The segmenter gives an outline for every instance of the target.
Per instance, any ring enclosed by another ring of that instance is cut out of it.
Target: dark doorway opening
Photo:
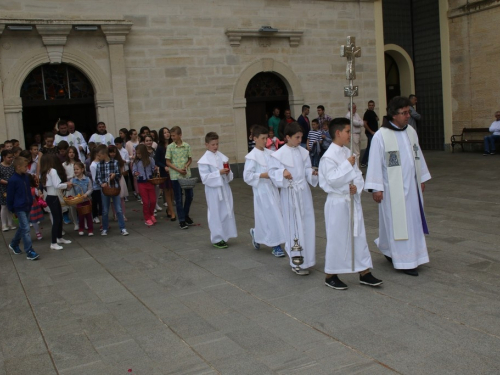
[[[58,119],[71,120],[75,123],[76,129],[88,137],[94,132],[97,119],[94,98],[94,91],[92,85],[86,76],[77,69],[67,64],[53,65],[46,64],[36,68],[30,73],[23,83],[20,94],[23,102],[23,123],[26,146],[29,147],[35,134],[41,134],[52,131]]]
[[[386,95],[387,103],[393,98],[401,95],[400,76],[399,69],[397,64],[393,57],[386,53],[384,54],[385,60],[385,65],[386,87]]]
[[[272,115],[274,108],[279,108],[281,119],[285,110],[289,108],[289,102],[288,91],[285,84],[280,77],[272,73],[258,73],[249,82],[245,93],[245,97],[247,102],[246,107],[246,113],[247,135],[250,135],[250,127],[256,124],[268,127],[268,120]]]

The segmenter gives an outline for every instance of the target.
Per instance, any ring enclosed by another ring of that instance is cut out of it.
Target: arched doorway
[[[73,120],[79,131],[88,135],[94,130],[97,121],[93,86],[87,77],[80,71],[71,65],[65,64],[52,65],[46,64],[38,67],[31,71],[22,84],[20,95],[22,99],[24,136],[28,147],[35,134],[51,131],[58,119]]]
[[[386,89],[386,96],[387,104],[394,96],[400,96],[401,94],[400,79],[400,75],[398,66],[396,62],[389,54],[385,53],[384,55],[385,59],[385,67]]]
[[[289,96],[287,87],[281,78],[276,74],[268,72],[262,72],[255,75],[249,82],[245,91],[246,107],[246,115],[247,135],[249,135],[251,126],[255,124],[263,125],[267,126],[268,120],[272,115],[273,111],[276,107],[280,109],[280,116],[282,117],[285,109],[289,108]]]

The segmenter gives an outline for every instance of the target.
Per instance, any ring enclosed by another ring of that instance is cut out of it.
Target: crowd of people
[[[181,189],[178,178],[190,178],[190,166],[192,159],[190,146],[182,140],[182,130],[176,126],[170,129],[163,127],[158,132],[143,126],[139,132],[134,129],[120,129],[118,138],[107,132],[105,123],[99,121],[96,132],[87,142],[84,136],[75,129],[74,122],[59,120],[53,130],[44,134],[42,140],[35,136],[34,142],[25,150],[19,147],[19,140],[8,140],[1,145],[0,179],[0,196],[2,232],[14,230],[13,217],[17,219],[19,226],[9,246],[14,254],[21,254],[20,243],[22,239],[27,259],[34,260],[39,258],[39,254],[34,250],[30,232],[33,227],[37,241],[43,238],[39,223],[45,218],[44,211],[49,213],[52,225],[50,250],[61,250],[72,241],[64,238],[63,224],[74,224],[73,230],[81,236],[94,236],[94,225],[100,225],[100,235],[108,236],[109,228],[110,206],[114,219],[118,223],[119,233],[124,236],[129,235],[126,226],[126,205],[130,190],[142,205],[144,222],[148,226],[155,226],[157,213],[162,210],[160,198],[164,200],[167,216],[172,221],[179,221],[180,229],[186,229],[195,222],[188,216],[193,194],[192,188]]]
[[[314,120],[312,129],[304,139],[304,128],[299,121],[287,121],[282,130],[280,122],[275,121],[272,126],[253,125],[251,136],[254,146],[245,159],[243,178],[253,191],[255,225],[250,230],[253,247],[258,250],[262,245],[270,246],[272,255],[279,257],[289,256],[291,271],[301,276],[308,275],[315,262],[315,216],[310,186],[319,186],[328,194],[324,209],[326,228],[325,285],[335,289],[347,289],[347,285],[339,278],[339,274],[358,273],[360,284],[377,287],[383,282],[371,274],[372,262],[366,238],[361,200],[362,190],[372,193],[373,200],[379,204],[379,238],[375,241],[379,249],[395,268],[409,275],[418,276],[417,266],[429,261],[424,234],[428,233],[423,207],[423,192],[430,175],[419,147],[416,131],[408,125],[411,103],[408,98],[396,97],[388,105],[387,120],[370,138],[369,165],[365,182],[356,160],[360,157],[355,150],[349,150],[352,129],[349,116],[332,119],[325,116],[323,108],[318,107],[319,118]],[[55,134],[47,133],[41,146],[33,143],[28,150],[16,150],[16,140],[4,143],[0,170],[1,208],[2,230],[13,230],[12,213],[18,217],[19,228],[8,247],[16,254],[22,254],[19,244],[23,240],[27,258],[33,260],[39,258],[31,243],[30,224],[34,228],[37,239],[43,238],[38,225],[44,216],[41,209],[48,208],[52,222],[51,249],[60,250],[72,242],[64,238],[63,223],[74,223],[74,229],[80,235],[94,236],[94,224],[100,224],[100,235],[108,236],[110,205],[121,234],[127,236],[125,207],[130,188],[142,204],[145,226],[155,226],[161,190],[170,220],[178,220],[181,230],[194,224],[189,215],[193,194],[192,187],[181,186],[181,181],[190,178],[192,158],[190,145],[183,141],[181,127],[161,128],[157,137],[148,128],[120,130],[120,136],[115,138],[107,132],[105,124],[100,122],[88,143],[60,120]],[[206,152],[197,162],[200,176],[205,188],[211,244],[216,248],[227,249],[229,239],[238,236],[230,183],[233,179],[228,157],[219,151],[219,136],[214,131],[205,135]],[[331,140],[318,162],[318,155],[312,155],[310,145],[305,143],[321,124]],[[62,206],[66,201],[63,193],[81,198],[76,205]],[[283,135],[283,140],[274,136],[275,124]],[[159,177],[162,184],[151,183]],[[306,107],[301,119],[309,113]],[[355,114],[355,106],[349,113]]]

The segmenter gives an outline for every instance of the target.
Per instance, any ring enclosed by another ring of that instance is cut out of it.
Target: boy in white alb
[[[227,239],[237,237],[236,225],[233,208],[233,199],[231,190],[229,184],[233,179],[233,174],[229,168],[228,159],[225,155],[218,151],[219,137],[216,132],[208,132],[205,138],[205,143],[207,148],[206,152],[198,162],[198,167],[201,179],[205,187],[205,192],[208,209],[208,222],[213,246],[219,248],[228,248]]]
[[[300,147],[302,136],[302,128],[296,121],[286,125],[284,132],[286,144],[271,155],[268,174],[274,184],[281,189],[281,204],[285,229],[285,237],[286,241],[285,248],[290,258],[290,263],[293,272],[301,276],[310,274],[308,268],[315,266],[315,221],[312,197],[308,183],[315,187],[318,182],[317,171],[312,169],[309,153],[305,148]],[[292,262],[292,257],[302,255],[305,260],[298,270]],[[294,238],[298,239],[302,249],[301,254],[292,254],[292,247],[294,243]]]
[[[285,255],[280,245],[286,242],[284,231],[283,219],[279,199],[279,191],[273,184],[269,177],[268,171],[269,167],[269,160],[273,152],[265,147],[268,139],[268,128],[261,126],[255,126],[252,130],[253,139],[255,142],[255,147],[246,157],[243,177],[245,182],[252,187],[254,198],[254,208],[255,228],[250,229],[250,233],[252,237],[252,242],[255,249],[259,249],[261,243],[273,248],[272,254],[277,257],[284,257]]]
[[[327,241],[325,260],[325,285],[338,290],[348,289],[346,285],[336,275],[341,274],[359,272],[361,285],[378,286],[383,283],[370,273],[372,266],[371,256],[367,245],[361,201],[361,194],[364,183],[361,172],[355,162],[355,157],[346,146],[350,143],[351,132],[349,119],[343,118],[337,118],[330,121],[329,132],[333,140],[331,144],[321,159],[319,166],[319,186],[328,194],[324,209]],[[351,199],[354,199],[354,229],[352,234],[351,229],[350,211]],[[352,239],[354,235],[354,271],[352,267]]]

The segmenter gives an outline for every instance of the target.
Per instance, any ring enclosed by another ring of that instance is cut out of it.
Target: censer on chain
[[[290,250],[291,261],[295,266],[295,270],[298,271],[300,270],[300,265],[304,264],[304,258],[302,254],[303,249],[299,242],[298,236],[297,231],[298,233],[298,227],[295,208],[297,208],[296,203],[295,195],[296,193],[293,186],[293,181],[289,179],[289,195],[291,199],[291,207],[293,208],[294,232],[294,240],[293,238],[294,244]]]

